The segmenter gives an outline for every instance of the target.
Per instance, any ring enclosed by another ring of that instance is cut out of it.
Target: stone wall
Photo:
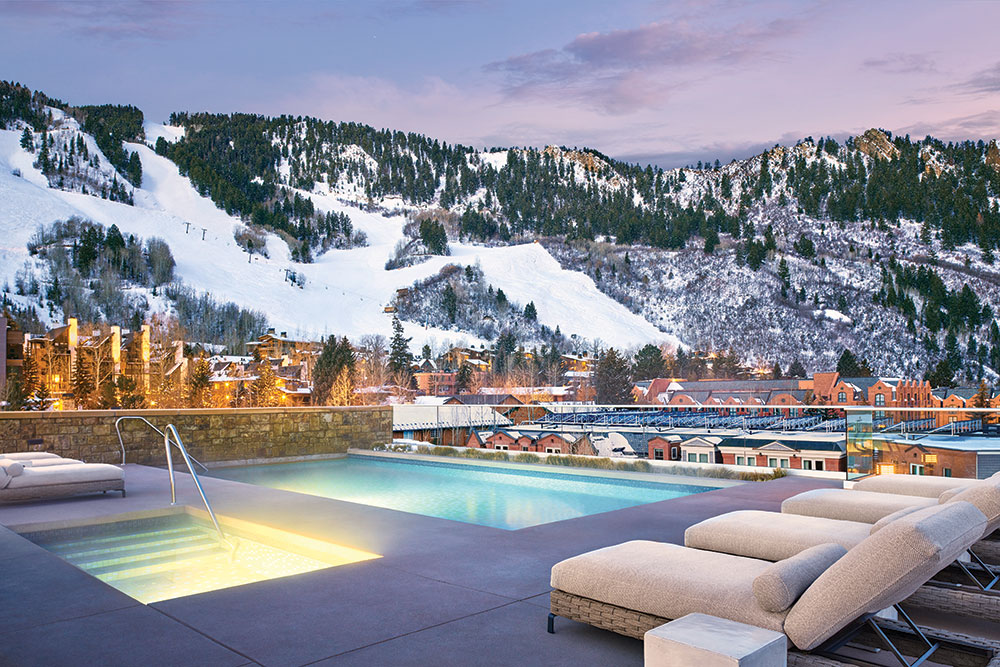
[[[305,407],[289,408],[17,412],[0,412],[0,453],[31,450],[52,452],[62,456],[92,462],[121,463],[121,450],[115,430],[115,420],[124,415],[142,416],[162,430],[170,423],[174,424],[191,455],[204,462],[275,458],[346,452],[349,447],[367,449],[392,440],[392,407]],[[163,439],[140,420],[127,420],[120,424],[128,463],[160,465],[165,463]]]

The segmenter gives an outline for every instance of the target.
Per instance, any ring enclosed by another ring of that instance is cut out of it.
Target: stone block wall
[[[126,415],[143,416],[163,431],[169,422],[175,425],[182,440],[192,456],[204,462],[275,458],[346,452],[349,447],[368,449],[392,440],[392,407],[305,407],[290,408],[17,412],[0,412],[0,453],[19,451],[47,451],[88,462],[120,463],[122,456],[115,428],[116,419]],[[128,463],[163,465],[165,461],[163,439],[140,420],[127,420],[120,424]],[[175,450],[175,462],[180,458]]]

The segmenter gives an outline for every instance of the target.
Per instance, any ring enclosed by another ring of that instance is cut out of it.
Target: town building
[[[17,326],[16,322],[9,320],[4,316],[0,316],[0,350],[3,354],[0,358],[0,388],[6,387],[8,378],[20,373],[23,365],[25,335]]]

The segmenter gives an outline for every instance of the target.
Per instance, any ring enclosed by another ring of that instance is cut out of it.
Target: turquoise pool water
[[[399,461],[352,455],[341,459],[214,469],[211,475],[226,479],[419,514],[511,530],[674,498],[711,490],[715,487],[680,485],[568,474],[481,467],[459,464],[417,461]]]

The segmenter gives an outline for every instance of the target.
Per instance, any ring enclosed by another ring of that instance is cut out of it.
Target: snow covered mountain
[[[164,238],[177,262],[175,273],[189,288],[264,314],[273,326],[297,336],[387,334],[398,289],[409,288],[406,329],[415,342],[490,344],[468,311],[458,318],[443,302],[439,272],[449,265],[477,265],[490,290],[502,290],[516,312],[532,303],[540,326],[559,331],[583,348],[595,342],[627,348],[650,342],[718,350],[735,349],[747,362],[788,364],[798,357],[809,370],[829,368],[847,347],[881,373],[919,375],[944,357],[970,378],[992,376],[1000,364],[1000,274],[993,255],[1000,240],[1000,154],[995,143],[944,144],[930,138],[918,142],[873,129],[842,144],[827,138],[774,149],[743,161],[670,170],[624,164],[594,151],[554,147],[476,150],[416,135],[306,118],[175,114],[170,124],[134,123],[135,109],[122,121],[111,111],[101,127],[120,128],[124,151],[110,160],[87,129],[101,108],[76,109],[21,90],[0,105],[0,269],[5,299],[14,304],[34,305],[53,321],[64,315],[41,291],[19,295],[25,274],[44,285],[47,266],[25,248],[37,226],[78,216],[141,238]],[[449,255],[429,255],[421,244],[416,221],[431,221],[447,234]],[[163,292],[132,286],[153,311],[171,310]],[[49,142],[48,174],[41,173],[40,146]],[[388,269],[403,247],[418,254]]]
[[[76,216],[144,238],[159,237],[167,241],[177,262],[176,275],[196,290],[264,313],[272,326],[309,339],[336,333],[355,339],[371,333],[390,335],[391,315],[383,311],[398,290],[437,273],[447,263],[478,264],[489,281],[519,303],[536,302],[540,322],[587,339],[600,338],[623,346],[670,339],[665,333],[598,290],[589,276],[561,268],[541,245],[530,243],[500,247],[453,243],[450,257],[435,257],[415,266],[388,271],[383,267],[396,243],[403,238],[404,216],[359,210],[329,193],[308,193],[318,210],[344,213],[368,238],[368,246],[346,250],[330,250],[308,265],[291,261],[288,244],[274,233],[266,233],[267,256],[246,253],[234,240],[234,233],[244,222],[222,210],[196,190],[172,162],[141,143],[126,143],[126,150],[138,153],[142,164],[142,186],[132,189],[135,205],[103,199],[98,196],[53,188],[35,164],[37,156],[19,145],[24,126],[0,131],[0,274],[4,295],[16,304],[38,306],[42,314],[49,312],[43,295],[16,295],[16,274],[27,266],[45,283],[45,263],[28,255],[27,244],[37,227]],[[429,341],[439,346],[448,343],[489,344],[473,335],[421,322],[405,322],[406,332],[417,346]],[[146,139],[179,137],[181,129],[147,124]],[[62,133],[83,133],[78,124],[53,108],[52,114]],[[147,295],[151,311],[170,310],[168,301]],[[575,306],[581,298],[588,304],[585,318]],[[56,323],[64,315],[56,308],[47,318]],[[91,153],[101,155],[91,136],[87,138]],[[106,180],[125,180],[109,168]],[[289,273],[301,277],[297,283],[289,279]]]

